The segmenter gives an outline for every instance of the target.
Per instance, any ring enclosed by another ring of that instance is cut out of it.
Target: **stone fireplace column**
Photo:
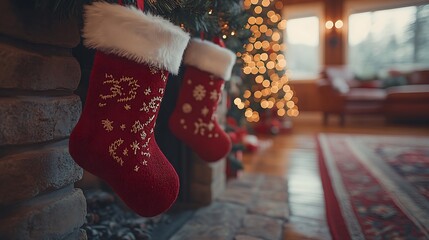
[[[223,193],[226,187],[226,158],[221,159],[213,163],[209,163],[201,159],[193,153],[192,160],[191,177],[190,196],[191,202],[196,205],[202,205],[200,206],[208,205],[212,202]],[[226,103],[227,95],[226,91],[222,91],[222,99],[218,106],[216,113],[218,123],[222,126],[226,126],[226,120],[227,108]]]
[[[81,110],[81,103],[78,96],[72,94],[77,87],[80,77],[79,63],[71,56],[71,49],[79,43],[79,31],[76,21],[70,20],[62,21],[45,13],[39,13],[29,8],[25,9],[17,7],[14,0],[2,0],[0,4],[0,239],[78,239],[83,236],[78,228],[84,223],[86,212],[86,202],[81,189],[75,189],[73,184],[82,177],[82,169],[75,164],[68,152],[68,137],[79,117]]]

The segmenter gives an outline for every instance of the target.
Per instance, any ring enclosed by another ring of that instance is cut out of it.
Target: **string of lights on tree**
[[[243,92],[242,97],[238,97],[233,100],[238,109],[243,109],[247,122],[257,122],[262,118],[261,114],[266,114],[270,115],[274,112],[280,117],[286,116],[294,117],[298,116],[299,112],[296,102],[298,100],[288,84],[288,78],[285,71],[287,63],[283,53],[285,46],[282,42],[282,33],[286,26],[286,20],[282,19],[280,12],[283,7],[282,1],[258,0],[244,0],[244,7],[251,15],[248,19],[246,27],[252,32],[252,36],[249,37],[248,42],[245,46],[245,53],[236,53],[243,61],[244,83],[248,83],[248,88]]]

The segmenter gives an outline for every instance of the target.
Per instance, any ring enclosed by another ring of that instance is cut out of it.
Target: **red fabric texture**
[[[175,202],[179,189],[179,182],[178,177],[174,169],[160,150],[155,140],[153,130],[163,96],[168,72],[113,55],[107,55],[101,52],[97,52],[95,58],[90,80],[87,98],[82,114],[70,137],[69,148],[71,156],[84,169],[106,181],[124,202],[137,213],[143,216],[155,216],[167,210]]]
[[[169,126],[175,136],[184,142],[201,158],[209,162],[213,162],[219,160],[227,155],[231,149],[231,141],[228,136],[219,125],[216,119],[215,113],[221,93],[224,80],[192,66],[187,66],[185,72],[179,95],[175,109],[169,120]]]

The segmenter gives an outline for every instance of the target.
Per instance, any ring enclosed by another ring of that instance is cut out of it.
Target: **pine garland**
[[[243,9],[241,0],[145,0],[145,11],[158,15],[163,16],[190,33],[194,36],[199,36],[202,32],[205,39],[211,39],[216,36],[221,37],[225,35],[229,37],[225,41],[228,47],[235,51],[242,51],[242,47],[247,41],[251,31],[244,29],[248,16]],[[53,15],[59,19],[70,18],[76,18],[81,19],[84,5],[89,4],[99,0],[16,0],[16,5],[22,8],[31,9]],[[136,5],[136,0],[123,0],[124,5]],[[117,3],[119,0],[103,0],[112,3]],[[228,24],[226,29],[223,25]],[[233,31],[234,36],[230,35]]]

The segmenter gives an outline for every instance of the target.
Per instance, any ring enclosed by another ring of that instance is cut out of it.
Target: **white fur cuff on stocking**
[[[177,26],[166,20],[160,17],[145,13],[133,7],[126,7],[116,4],[112,4],[104,2],[94,2],[93,4],[85,6],[85,22],[83,30],[84,43],[87,47],[96,49],[104,52],[118,55],[140,63],[146,63],[167,70],[173,74],[177,74],[179,69],[184,51],[189,41],[190,36]]]
[[[236,60],[236,55],[230,50],[222,47],[212,42],[195,38],[192,38],[185,52],[184,63],[195,67],[201,70],[205,71],[222,78],[226,81],[230,79],[232,70]]]

